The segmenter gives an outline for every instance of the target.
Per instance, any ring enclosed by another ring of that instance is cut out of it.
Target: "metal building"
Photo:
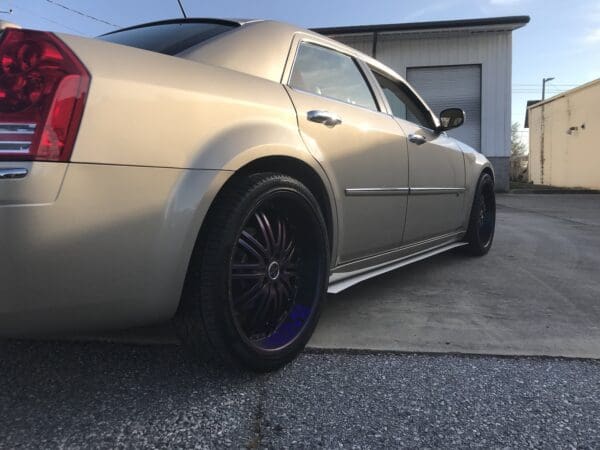
[[[530,19],[527,15],[493,18],[342,27],[320,28],[314,30],[355,48],[381,61],[395,70],[415,87],[437,114],[447,107],[460,107],[466,112],[467,120],[465,125],[449,133],[485,154],[495,166],[497,190],[508,190],[510,164],[511,132],[512,32],[528,23]]]
[[[558,187],[600,189],[600,78],[533,105],[528,107],[529,144],[529,180],[536,184],[549,185]]]

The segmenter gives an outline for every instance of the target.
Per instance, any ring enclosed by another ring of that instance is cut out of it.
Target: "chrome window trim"
[[[379,93],[383,97],[386,111],[387,114],[395,119],[404,120],[413,124],[421,128],[429,131],[433,134],[436,134],[435,129],[419,124],[410,121],[404,118],[398,117],[394,115],[382,87],[376,79],[375,73],[377,73],[385,78],[387,78],[392,82],[400,85],[414,96],[416,100],[417,106],[424,110],[425,113],[430,116],[431,122],[436,127],[440,127],[439,119],[429,107],[422,97],[409,85],[407,81],[403,79],[398,75],[394,73],[395,76],[391,77],[389,73],[383,73],[375,67],[365,62],[365,64],[371,73],[371,74],[375,80],[375,86]]]
[[[376,86],[372,83],[363,61],[357,55],[339,48],[335,46],[327,45],[329,43],[306,36],[299,39],[293,52],[293,59],[287,73],[287,78],[283,84],[288,88],[305,93],[313,94],[318,97],[336,101],[348,105],[361,108],[373,112],[383,113],[387,115],[385,110],[386,105],[382,103],[382,100]],[[327,50],[341,54],[348,57],[353,61],[364,80],[375,104],[376,109],[372,109],[365,106],[349,103],[342,100],[311,92],[295,87],[290,84],[291,80],[298,57],[299,50],[303,44],[311,45],[323,48]],[[285,76],[285,68],[284,70],[284,78]]]
[[[312,96],[329,101],[335,102],[337,103],[355,108],[358,108],[364,111],[375,114],[380,114],[386,117],[390,116],[384,111],[374,110],[361,105],[353,104],[334,98],[323,95],[318,94],[288,85],[285,85],[285,88],[295,92],[298,92],[303,94]]]

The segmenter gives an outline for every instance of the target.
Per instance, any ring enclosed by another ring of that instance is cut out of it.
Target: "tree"
[[[517,157],[524,156],[527,151],[527,147],[521,140],[519,129],[519,122],[514,122],[511,127],[511,157]]]

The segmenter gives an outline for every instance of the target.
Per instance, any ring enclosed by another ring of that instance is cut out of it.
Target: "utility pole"
[[[543,78],[542,91],[542,101],[546,100],[545,99],[545,89],[546,83],[551,81],[555,79],[554,77],[550,77],[548,78]]]
[[[544,185],[545,159],[544,149],[545,139],[545,106],[543,103],[541,106],[541,123],[540,150],[540,184]],[[548,78],[543,78],[542,89],[542,103],[545,99],[545,87],[547,82],[554,80],[554,77],[550,77]]]

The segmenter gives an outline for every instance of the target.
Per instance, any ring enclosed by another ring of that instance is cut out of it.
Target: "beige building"
[[[529,107],[528,115],[530,143],[529,156],[529,180],[536,184],[550,185],[560,187],[573,187],[595,189],[600,189],[600,78]]]

